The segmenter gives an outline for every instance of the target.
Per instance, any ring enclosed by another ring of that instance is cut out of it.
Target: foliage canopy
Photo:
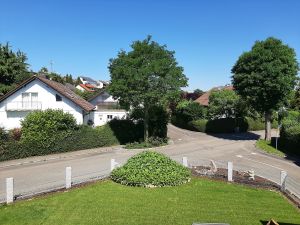
[[[187,79],[183,73],[183,68],[179,66],[174,56],[175,52],[167,50],[165,45],[162,46],[151,40],[151,36],[148,36],[144,41],[135,41],[131,46],[132,50],[128,52],[121,50],[118,54],[117,58],[111,59],[108,67],[111,75],[111,83],[107,90],[115,97],[119,99],[121,105],[125,106],[127,108],[131,107],[133,108],[144,107],[144,135],[146,142],[148,137],[148,130],[149,110],[151,106],[160,105],[167,105],[171,100],[178,99],[180,95],[180,88],[187,86]]]

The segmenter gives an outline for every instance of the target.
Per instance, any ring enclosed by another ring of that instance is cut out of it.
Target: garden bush
[[[162,146],[166,145],[168,142],[168,138],[163,138],[157,137],[151,136],[153,137],[149,137],[148,142],[134,142],[126,144],[125,148],[128,149],[137,149],[150,148]]]
[[[265,128],[265,124],[263,120],[259,118],[255,119],[251,118],[252,117],[248,117],[246,118],[248,125],[248,130],[251,131],[264,130]]]
[[[9,137],[7,131],[2,127],[0,127],[0,141],[6,141],[8,138]]]
[[[280,142],[286,150],[295,154],[300,155],[300,150],[296,151],[296,149],[300,149],[300,117],[298,112],[289,112],[287,117],[282,120],[282,126],[280,130]]]
[[[51,148],[58,142],[63,140],[72,134],[74,130],[78,129],[75,118],[70,113],[65,113],[61,110],[48,109],[44,111],[36,111],[29,113],[21,123],[22,128],[22,132],[21,141],[29,145],[35,146],[35,148],[47,149]]]
[[[9,138],[13,140],[18,141],[21,139],[22,132],[21,128],[15,128],[11,130],[9,130]]]
[[[180,120],[185,122],[186,123],[190,122],[191,121],[205,118],[207,114],[207,109],[203,106],[198,103],[189,101],[183,101],[178,104],[174,112],[173,111],[173,116],[176,117],[176,120]]]
[[[164,155],[160,153],[149,151],[145,151],[134,156],[128,160],[126,164],[121,167],[117,168],[113,170],[111,176],[112,180],[123,185],[148,187],[155,186],[161,187],[164,186],[176,186],[187,182],[190,180],[191,174],[190,170],[175,161]]]
[[[143,130],[143,122],[141,121],[136,122],[136,123],[131,120],[124,120],[112,119],[108,124],[108,125],[113,132],[113,135],[117,138],[119,143],[121,144],[125,144],[142,140],[144,135]]]
[[[190,120],[189,125],[192,129],[191,130],[202,132],[206,132],[206,125],[208,121],[209,120],[204,119],[200,119],[200,120],[191,121]]]

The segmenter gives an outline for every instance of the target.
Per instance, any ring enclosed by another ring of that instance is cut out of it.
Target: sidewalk
[[[47,155],[39,156],[35,156],[26,158],[11,160],[0,162],[0,169],[9,167],[14,166],[30,164],[42,162],[45,162],[53,160],[57,160],[73,158],[90,155],[96,155],[102,153],[118,151],[123,149],[122,146],[118,145],[120,146],[114,146],[98,148],[82,150],[76,151],[59,153]]]

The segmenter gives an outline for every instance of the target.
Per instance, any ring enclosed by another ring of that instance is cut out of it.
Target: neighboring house
[[[96,81],[91,78],[87,77],[79,77],[79,78],[83,85],[85,85],[85,86],[89,84],[90,85],[91,85],[95,88],[101,89],[104,88],[109,85],[109,82],[104,81],[102,80]],[[79,89],[80,89],[80,87],[76,87]],[[82,91],[84,91],[83,88]]]
[[[100,80],[98,81],[97,82],[97,88],[101,88],[100,89],[107,87],[109,84],[109,82],[104,81]]]
[[[225,86],[215,87],[201,95],[201,96],[194,101],[195,102],[199,103],[200,105],[207,106],[209,105],[209,99],[211,92],[221,90],[234,90],[233,86],[227,85]]]
[[[3,96],[0,97],[0,127],[4,127],[6,129],[16,128],[21,126],[21,120],[30,112],[34,110],[60,109],[73,115],[78,124],[86,123],[93,113],[95,106],[77,95],[63,84],[50,80],[42,76],[32,76],[17,87]]]
[[[90,84],[94,86],[97,86],[97,81],[93,80],[92,78],[86,77],[79,77],[79,78],[83,85],[84,84]]]
[[[88,100],[90,103],[96,107],[96,111],[93,112],[91,116],[91,121],[92,119],[95,126],[100,126],[105,124],[111,120],[115,118],[119,119],[123,119],[127,117],[127,111],[120,108],[118,101],[113,98],[107,91],[103,90]]]
[[[76,86],[77,89],[83,92],[85,91],[90,92],[94,92],[96,87],[90,84],[86,83],[87,84],[80,84]]]

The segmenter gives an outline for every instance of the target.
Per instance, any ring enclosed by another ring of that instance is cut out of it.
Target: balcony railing
[[[31,101],[27,102],[21,101],[13,101],[15,102],[10,102],[6,104],[6,111],[24,111],[41,110],[42,108],[42,103],[37,101]]]
[[[98,110],[109,109],[121,109],[120,105],[116,102],[98,102],[97,104],[97,108]]]

